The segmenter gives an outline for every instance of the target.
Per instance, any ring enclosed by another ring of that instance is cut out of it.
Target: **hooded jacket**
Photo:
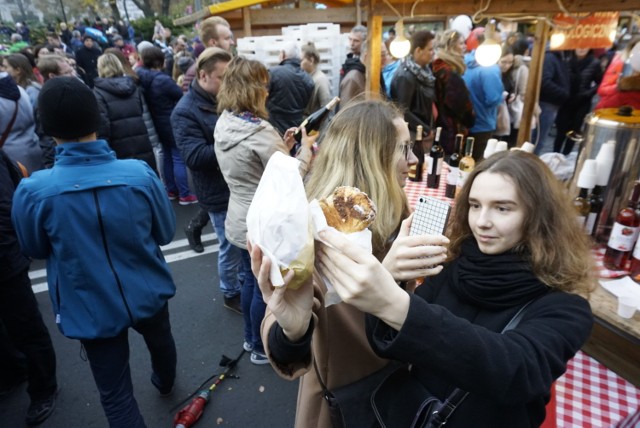
[[[35,124],[31,102],[25,90],[17,85],[7,73],[0,73],[0,135],[2,135],[8,127],[17,105],[17,115],[3,147],[7,155],[14,161],[19,162],[26,167],[29,173],[36,171],[43,168],[43,157],[38,138],[35,132]]]
[[[210,212],[222,212],[227,210],[230,195],[229,188],[221,172],[215,150],[214,132],[218,119],[216,99],[201,88],[197,80],[194,80],[188,91],[178,103],[171,116],[171,123],[177,145],[186,164],[191,171],[196,194],[200,205]]]
[[[132,78],[128,76],[107,78],[97,78],[94,82],[94,89],[102,120],[98,133],[98,138],[106,140],[115,152],[118,159],[135,159],[144,160],[155,170],[156,164],[148,130],[143,117],[144,110],[143,97],[138,87]]]
[[[504,88],[502,81],[500,68],[497,64],[487,67],[480,66],[475,59],[475,50],[465,56],[465,62],[467,69],[463,76],[465,83],[468,88],[476,117],[474,125],[470,129],[470,133],[493,132],[496,128],[498,107],[502,101]]]
[[[230,190],[230,196],[225,225],[226,238],[235,246],[246,249],[246,235],[247,231],[246,218],[248,210],[262,175],[271,156],[277,151],[289,155],[289,150],[276,130],[270,123],[247,113],[237,115],[225,110],[220,116],[216,125],[214,134],[215,146],[215,151],[221,171]],[[302,147],[296,158],[300,161],[299,169],[303,177],[308,171],[311,159],[311,152],[308,148]]]
[[[47,278],[52,305],[60,331],[67,337],[81,339],[112,338],[125,329],[157,313],[175,293],[175,286],[159,246],[170,243],[175,232],[175,214],[161,182],[146,163],[136,160],[118,160],[104,139],[91,142],[65,143],[56,147],[56,162],[53,168],[40,171],[21,181],[14,195],[12,218],[23,252],[28,256],[47,260]]]
[[[269,122],[283,134],[289,128],[298,126],[303,121],[303,111],[309,102],[314,88],[314,84],[312,78],[300,66],[300,59],[296,58],[289,58],[282,61],[279,65],[275,66],[270,69],[269,96],[267,102],[267,109],[269,112]]]
[[[173,110],[183,94],[179,86],[167,75],[160,71],[143,68],[138,68],[136,71],[140,79],[140,83],[144,91],[144,96],[152,116],[155,128],[161,143],[165,147],[176,147],[170,120],[171,114]]]

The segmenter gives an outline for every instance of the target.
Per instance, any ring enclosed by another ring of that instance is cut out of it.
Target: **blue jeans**
[[[245,340],[249,343],[253,344],[254,350],[263,353],[264,349],[260,333],[261,324],[265,314],[266,306],[262,297],[262,294],[255,278],[251,270],[251,262],[249,252],[244,249],[240,249],[242,258],[242,269],[244,272],[244,280],[241,297],[243,314],[245,326]]]
[[[540,155],[553,151],[553,140],[549,139],[548,136],[552,126],[554,123],[560,106],[545,102],[540,102],[541,113],[540,114],[538,127],[533,132],[533,140],[539,139],[535,149],[535,154]]]
[[[168,191],[172,193],[178,193],[180,197],[187,197],[190,193],[187,172],[185,164],[177,147],[163,146],[163,176],[165,181],[165,185]]]
[[[210,212],[208,213],[217,236],[219,242],[218,265],[218,270],[220,281],[220,288],[225,298],[232,298],[240,294],[242,290],[241,287],[243,276],[243,272],[241,268],[242,262],[242,256],[239,248],[233,245],[226,239],[225,232],[225,222],[227,211],[221,212]]]
[[[114,337],[89,340],[80,340],[87,354],[105,414],[108,420],[110,428],[142,428],[146,427],[134,396],[129,363],[129,352],[128,329]],[[172,387],[175,379],[177,358],[175,344],[171,331],[168,308],[167,304],[155,315],[132,326],[138,333],[142,334],[150,353],[154,380],[164,387]]]

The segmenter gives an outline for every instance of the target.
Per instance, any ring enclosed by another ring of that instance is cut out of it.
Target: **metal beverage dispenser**
[[[602,109],[589,114],[585,119],[584,141],[580,147],[576,163],[575,172],[570,184],[570,194],[574,195],[577,191],[577,178],[586,159],[594,159],[600,150],[601,145],[609,141],[615,141],[615,157],[608,184],[602,194],[604,205],[596,229],[596,241],[606,243],[617,213],[626,206],[627,201],[635,180],[640,177],[640,110],[633,110],[629,105],[618,108]]]

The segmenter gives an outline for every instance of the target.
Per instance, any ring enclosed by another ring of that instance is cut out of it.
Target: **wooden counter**
[[[595,322],[591,336],[583,348],[583,351],[640,389],[640,311],[636,311],[633,318],[625,319],[617,315],[617,297],[600,286],[596,289],[589,298],[595,318]]]

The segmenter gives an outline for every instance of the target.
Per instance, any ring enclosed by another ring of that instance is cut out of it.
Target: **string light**
[[[409,54],[411,45],[409,40],[407,40],[404,34],[404,28],[403,21],[401,18],[395,25],[396,34],[396,38],[391,42],[390,47],[390,53],[396,58],[404,58]]]
[[[484,31],[485,41],[476,49],[475,56],[476,61],[482,66],[490,66],[496,64],[499,60],[502,54],[502,49],[499,43],[494,38],[494,23],[488,23]]]

